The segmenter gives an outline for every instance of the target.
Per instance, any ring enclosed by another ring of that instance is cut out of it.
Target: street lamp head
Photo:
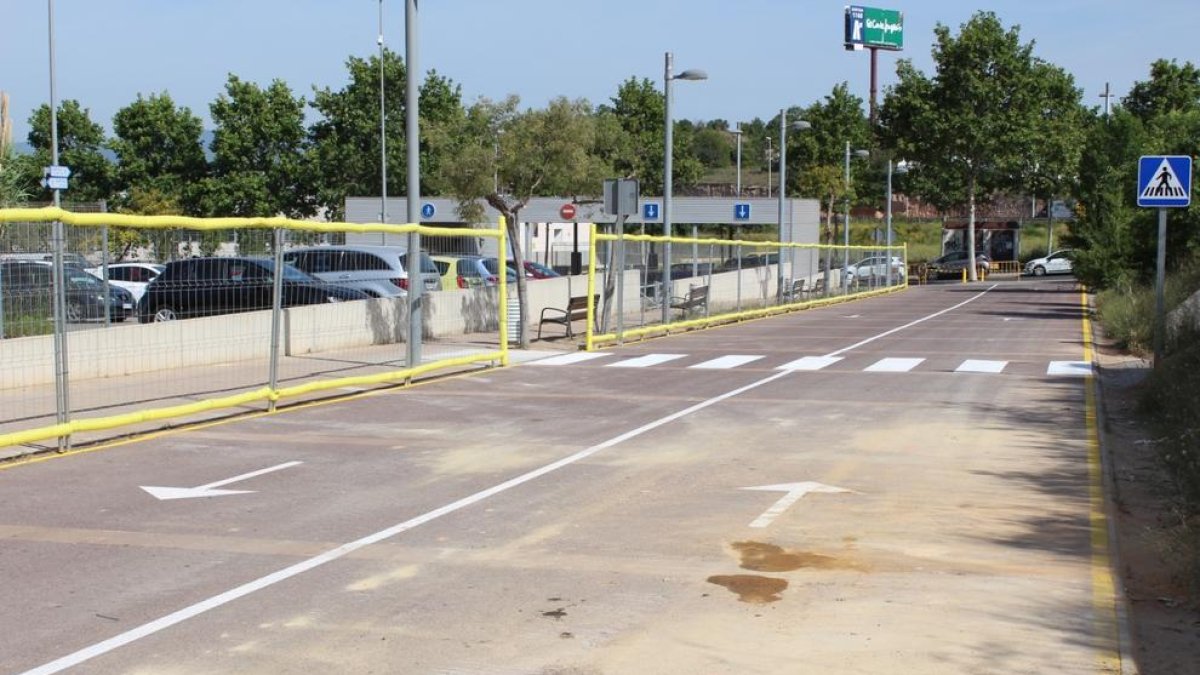
[[[791,128],[795,130],[807,130],[812,128],[812,124],[805,120],[798,120],[791,123]]]
[[[861,158],[868,158],[870,155],[870,151],[863,149],[858,149],[853,152],[854,156]]]
[[[683,71],[677,75],[676,75],[671,79],[684,80],[690,80],[694,81],[699,80],[706,80],[708,77],[705,71],[696,69],[689,69]]]

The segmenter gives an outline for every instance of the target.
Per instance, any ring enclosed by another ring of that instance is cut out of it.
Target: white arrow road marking
[[[776,518],[781,515],[796,502],[811,492],[836,493],[848,493],[853,491],[816,482],[807,481],[803,482],[740,488],[744,490],[786,492],[786,494],[749,525],[753,528],[765,528]]]
[[[292,461],[200,486],[192,488],[140,486],[146,492],[160,500],[166,500],[222,496],[255,492],[247,490],[221,490],[216,488],[301,464],[301,461]]]

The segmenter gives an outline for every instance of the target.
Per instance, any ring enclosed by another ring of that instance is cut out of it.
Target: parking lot
[[[1104,672],[1116,666],[1116,632],[1106,554],[1091,543],[1104,518],[1092,490],[1098,488],[1087,339],[1074,281],[1056,280],[937,286],[647,342],[437,380],[414,387],[235,420],[0,470],[3,608],[0,612],[0,653],[7,671],[54,672],[80,663],[87,672],[485,672],[489,673]]]

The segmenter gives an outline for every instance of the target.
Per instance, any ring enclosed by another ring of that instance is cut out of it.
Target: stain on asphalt
[[[776,545],[749,541],[732,543],[732,548],[741,554],[741,567],[748,570],[763,572],[784,572],[802,569],[846,569],[863,570],[862,566],[858,563],[837,558],[833,556],[801,551],[788,551]]]
[[[764,604],[778,601],[782,599],[780,594],[789,586],[787,580],[754,575],[716,575],[708,577],[707,582],[721,586],[738,595],[739,601],[754,604]]]
[[[561,619],[567,615],[564,608],[560,608],[555,610],[543,612],[541,616],[557,619]]]

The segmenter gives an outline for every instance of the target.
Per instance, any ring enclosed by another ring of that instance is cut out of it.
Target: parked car
[[[409,282],[407,249],[395,246],[364,246],[343,245],[296,248],[284,251],[284,262],[327,282],[360,290],[372,297],[390,297],[406,294]],[[425,291],[435,291],[441,288],[438,270],[428,255],[422,252],[421,256],[423,287]]]
[[[134,305],[131,293],[111,285],[106,289],[104,283],[72,264],[64,266],[66,304],[64,309],[67,321],[74,323],[103,320],[107,312],[109,320],[122,322],[132,313]],[[4,310],[7,315],[22,314],[39,314],[47,316],[53,314],[53,268],[51,262],[11,259],[0,262],[0,292],[3,296]]]
[[[163,273],[148,285],[137,307],[139,321],[144,323],[267,309],[273,306],[273,281],[274,261],[267,258],[223,257],[182,259],[169,263]],[[359,290],[326,283],[287,264],[282,269],[281,304],[285,307],[366,299],[370,296]]]
[[[499,284],[498,270],[499,264],[497,259],[480,256],[439,256],[432,256],[434,264],[441,274],[442,288],[448,290],[473,288],[487,286],[495,286]],[[507,282],[512,283],[516,282],[516,274],[511,265],[506,265]]]
[[[856,281],[862,283],[871,279],[884,280],[889,266],[885,256],[875,256],[863,259],[850,265],[845,271],[847,282],[852,283]],[[891,278],[895,280],[903,281],[906,274],[906,268],[902,258],[892,255],[890,265]]]
[[[1026,263],[1024,270],[1026,275],[1041,276],[1048,274],[1070,274],[1073,270],[1073,264],[1074,250],[1065,249],[1051,253],[1045,257],[1033,259]]]
[[[145,287],[165,269],[165,265],[151,263],[131,262],[129,263],[112,263],[107,266],[108,274],[108,282],[113,286],[125,289],[131,293],[134,302],[138,301],[144,293]],[[103,281],[105,280],[104,273],[105,268],[103,266],[85,269],[88,273]]]
[[[967,251],[955,251],[939,257],[929,263],[929,267],[932,273],[939,277],[948,276],[960,276],[964,269],[968,269],[969,263],[969,255]],[[990,270],[990,257],[979,252],[975,258],[977,270],[985,272]]]

